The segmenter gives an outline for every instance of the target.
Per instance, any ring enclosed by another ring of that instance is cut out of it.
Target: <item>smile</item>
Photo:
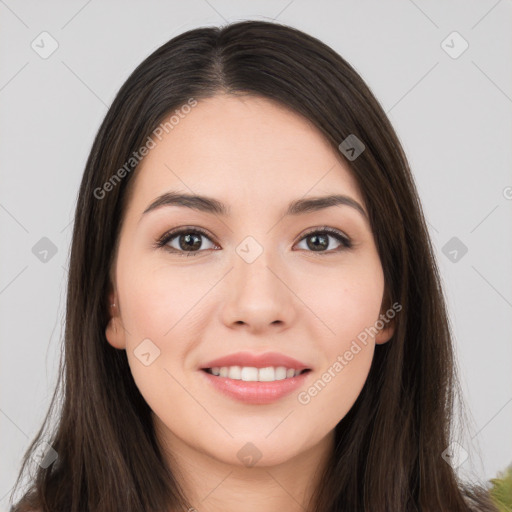
[[[234,380],[242,380],[248,382],[252,382],[256,381],[261,382],[272,382],[294,377],[308,370],[307,369],[297,370],[293,368],[287,368],[283,366],[258,368],[246,366],[242,367],[238,366],[224,366],[204,369],[209,373],[215,376],[225,377]]]
[[[303,385],[311,370],[307,369],[299,370],[282,367],[271,367],[261,368],[232,366],[234,367],[216,367],[209,369],[204,369],[200,372],[206,379],[208,384],[221,393],[232,399],[252,405],[260,405],[273,403],[297,390]]]

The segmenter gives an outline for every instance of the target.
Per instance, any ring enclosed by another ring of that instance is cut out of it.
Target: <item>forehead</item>
[[[155,145],[144,158],[136,172],[131,198],[132,208],[142,211],[149,201],[166,191],[175,190],[212,196],[226,203],[240,206],[252,204],[254,208],[276,201],[286,202],[308,195],[339,193],[349,194],[362,203],[356,180],[338,152],[312,123],[301,115],[274,101],[256,96],[217,95],[200,101],[185,114],[175,118],[178,122],[158,139],[154,137]]]

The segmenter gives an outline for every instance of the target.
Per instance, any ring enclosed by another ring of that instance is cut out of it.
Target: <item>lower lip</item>
[[[200,371],[215,388],[226,395],[239,401],[251,404],[268,404],[276,401],[298,389],[304,382],[311,371],[306,372],[294,377],[271,382],[263,382],[255,381],[251,382],[212,375],[203,370]]]

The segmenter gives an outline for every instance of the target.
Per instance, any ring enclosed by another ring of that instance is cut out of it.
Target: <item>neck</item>
[[[242,509],[246,512],[280,512],[284,510],[291,512],[310,512],[309,502],[313,493],[319,484],[319,480],[333,448],[334,432],[332,431],[316,445],[279,464],[268,466],[255,465],[248,468],[241,463],[231,464],[220,460],[183,442],[157,421],[156,430],[161,446],[165,447],[168,463],[189,502],[197,512],[238,512]]]

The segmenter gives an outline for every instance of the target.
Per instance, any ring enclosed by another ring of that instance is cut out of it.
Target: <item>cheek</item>
[[[368,376],[374,352],[374,344],[354,343],[343,343],[339,350],[332,353],[328,365],[321,370],[305,389],[301,390],[297,398],[299,405],[302,409],[301,414],[294,417],[304,417],[306,422],[314,423],[314,430],[319,433],[332,430],[348,413],[361,393]],[[314,418],[322,418],[321,422],[315,421]]]
[[[177,267],[166,268],[160,263],[155,264],[150,262],[145,263],[143,257],[138,260],[125,260],[123,265],[119,267],[118,280],[118,287],[122,302],[122,311],[126,329],[130,332],[133,338],[153,338],[163,343],[172,338],[175,333],[181,329],[181,322],[189,319],[196,309],[201,309],[200,298],[206,295],[211,286],[211,279],[204,278],[189,270],[181,270]]]
[[[319,272],[314,279],[315,287],[308,287],[306,303],[312,305],[315,315],[322,322],[316,322],[314,337],[319,350],[323,355],[323,366],[318,371],[315,379],[298,398],[298,402],[311,411],[324,411],[326,422],[333,427],[345,416],[356,400],[366,381],[372,362],[375,344],[373,338],[376,332],[374,328],[379,316],[384,288],[384,279],[379,260],[374,256],[362,259],[340,267],[339,271],[323,275]]]
[[[297,287],[298,294],[317,320],[315,339],[324,340],[329,345],[324,348],[324,352],[332,356],[333,350],[341,350],[353,339],[370,327],[378,320],[384,291],[384,279],[379,260],[374,255],[370,257],[354,258],[340,264],[338,270],[321,268],[313,274],[309,273],[307,280],[297,281]]]
[[[181,334],[184,329],[190,328],[190,309],[198,301],[199,285],[186,287],[186,279],[178,272],[165,271],[160,267],[145,265],[143,259],[125,259],[118,271],[118,291],[120,296],[123,320],[126,332],[126,353],[133,378],[140,392],[151,409],[164,416],[172,404],[171,410],[181,410],[191,406],[179,383],[183,381],[181,366],[190,347],[189,339]]]
[[[126,351],[133,377],[140,391],[150,406],[158,411],[163,402],[168,403],[171,394],[175,403],[181,403],[183,391],[173,376],[180,382],[184,380],[183,369],[187,362],[187,355],[195,346],[196,340],[201,338],[189,335],[201,329],[201,321],[210,317],[205,312],[206,297],[218,278],[207,269],[189,268],[181,268],[150,259],[141,255],[137,256],[134,251],[131,256],[127,250],[119,259],[117,271],[117,283],[126,335]]]

